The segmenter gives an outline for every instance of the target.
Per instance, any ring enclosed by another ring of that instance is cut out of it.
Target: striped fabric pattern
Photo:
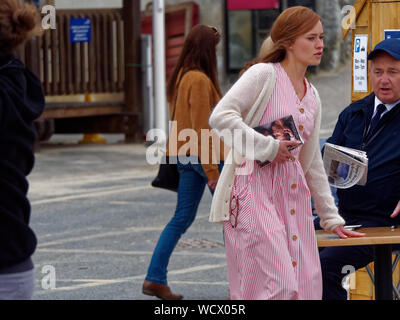
[[[301,166],[297,158],[301,147],[292,151],[294,160],[279,164],[274,163],[262,168],[254,163],[254,170],[248,175],[237,175],[231,197],[238,199],[239,206],[237,220],[237,227],[233,229],[230,221],[224,222],[226,252],[231,299],[269,300],[274,299],[280,300],[301,299],[313,300],[322,298],[322,283],[319,257],[313,223],[310,194]],[[316,106],[315,94],[308,82],[306,96],[300,101],[285,70],[278,63],[274,65],[277,72],[277,81],[272,95],[260,124],[265,124],[292,114],[303,140],[306,141],[313,129]],[[243,165],[249,165],[249,160]]]

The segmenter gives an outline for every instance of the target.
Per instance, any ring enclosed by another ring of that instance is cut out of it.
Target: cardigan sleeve
[[[306,179],[313,199],[314,201],[317,213],[320,218],[320,225],[325,230],[332,230],[340,225],[344,225],[345,223],[344,219],[339,214],[332,195],[331,192],[323,165],[322,157],[319,148],[314,152],[314,157],[312,161],[311,166],[306,175]]]
[[[273,161],[278,151],[279,145],[279,141],[269,136],[265,136],[255,131],[244,121],[245,115],[255,108],[261,107],[259,103],[265,93],[263,90],[268,82],[268,74],[265,70],[262,64],[256,64],[247,70],[232,87],[220,101],[212,113],[209,120],[210,126],[215,129],[225,144],[249,160]]]
[[[332,231],[335,228],[340,225],[344,225],[345,221],[339,214],[333,198],[324,167],[319,145],[319,129],[321,121],[321,103],[318,94],[315,90],[317,96],[318,112],[316,116],[315,126],[309,141],[311,145],[311,154],[306,156],[311,156],[312,158],[311,162],[305,175],[306,180],[310,190],[312,197],[314,201],[317,213],[320,218],[320,224],[323,229]]]

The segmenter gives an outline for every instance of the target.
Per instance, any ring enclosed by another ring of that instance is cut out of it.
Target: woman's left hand
[[[218,180],[212,180],[208,181],[208,184],[209,188],[212,188],[210,189],[215,190]]]
[[[339,226],[335,228],[334,227],[333,232],[336,233],[341,239],[345,239],[349,237],[361,237],[365,236],[365,233],[361,233],[350,230],[344,228],[344,226]]]

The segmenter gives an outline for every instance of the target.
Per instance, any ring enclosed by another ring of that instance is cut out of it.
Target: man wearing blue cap
[[[373,89],[373,93],[362,99],[353,103],[342,111],[332,135],[326,142],[366,151],[369,160],[368,169],[368,177],[366,185],[337,190],[339,212],[345,220],[348,225],[360,224],[365,227],[391,226],[400,224],[400,138],[400,75],[400,39],[387,39],[377,44],[373,51],[367,57],[371,61],[369,73]],[[343,278],[346,274],[346,266],[351,266],[357,269],[364,267],[374,260],[374,254],[372,246],[355,246],[353,247],[333,247],[323,248],[320,253],[323,281],[323,299],[329,300],[347,299],[347,294],[342,285]],[[400,246],[393,246],[393,249],[399,250]],[[318,219],[315,226],[319,226]]]

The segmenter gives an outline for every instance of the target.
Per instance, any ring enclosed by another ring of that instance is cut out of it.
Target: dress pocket
[[[250,184],[252,180],[254,167],[250,164],[249,165],[249,161],[246,161],[246,163],[239,167],[236,172],[234,183],[234,195],[240,197],[238,198],[242,198],[248,193],[248,189]],[[252,165],[255,165],[254,161]]]
[[[249,184],[248,183],[244,184],[240,184],[240,189],[239,185],[235,185],[234,191],[232,194],[231,201],[230,220],[232,227],[234,227],[236,231],[246,232],[247,233],[252,230],[253,218],[253,210],[251,193]]]

